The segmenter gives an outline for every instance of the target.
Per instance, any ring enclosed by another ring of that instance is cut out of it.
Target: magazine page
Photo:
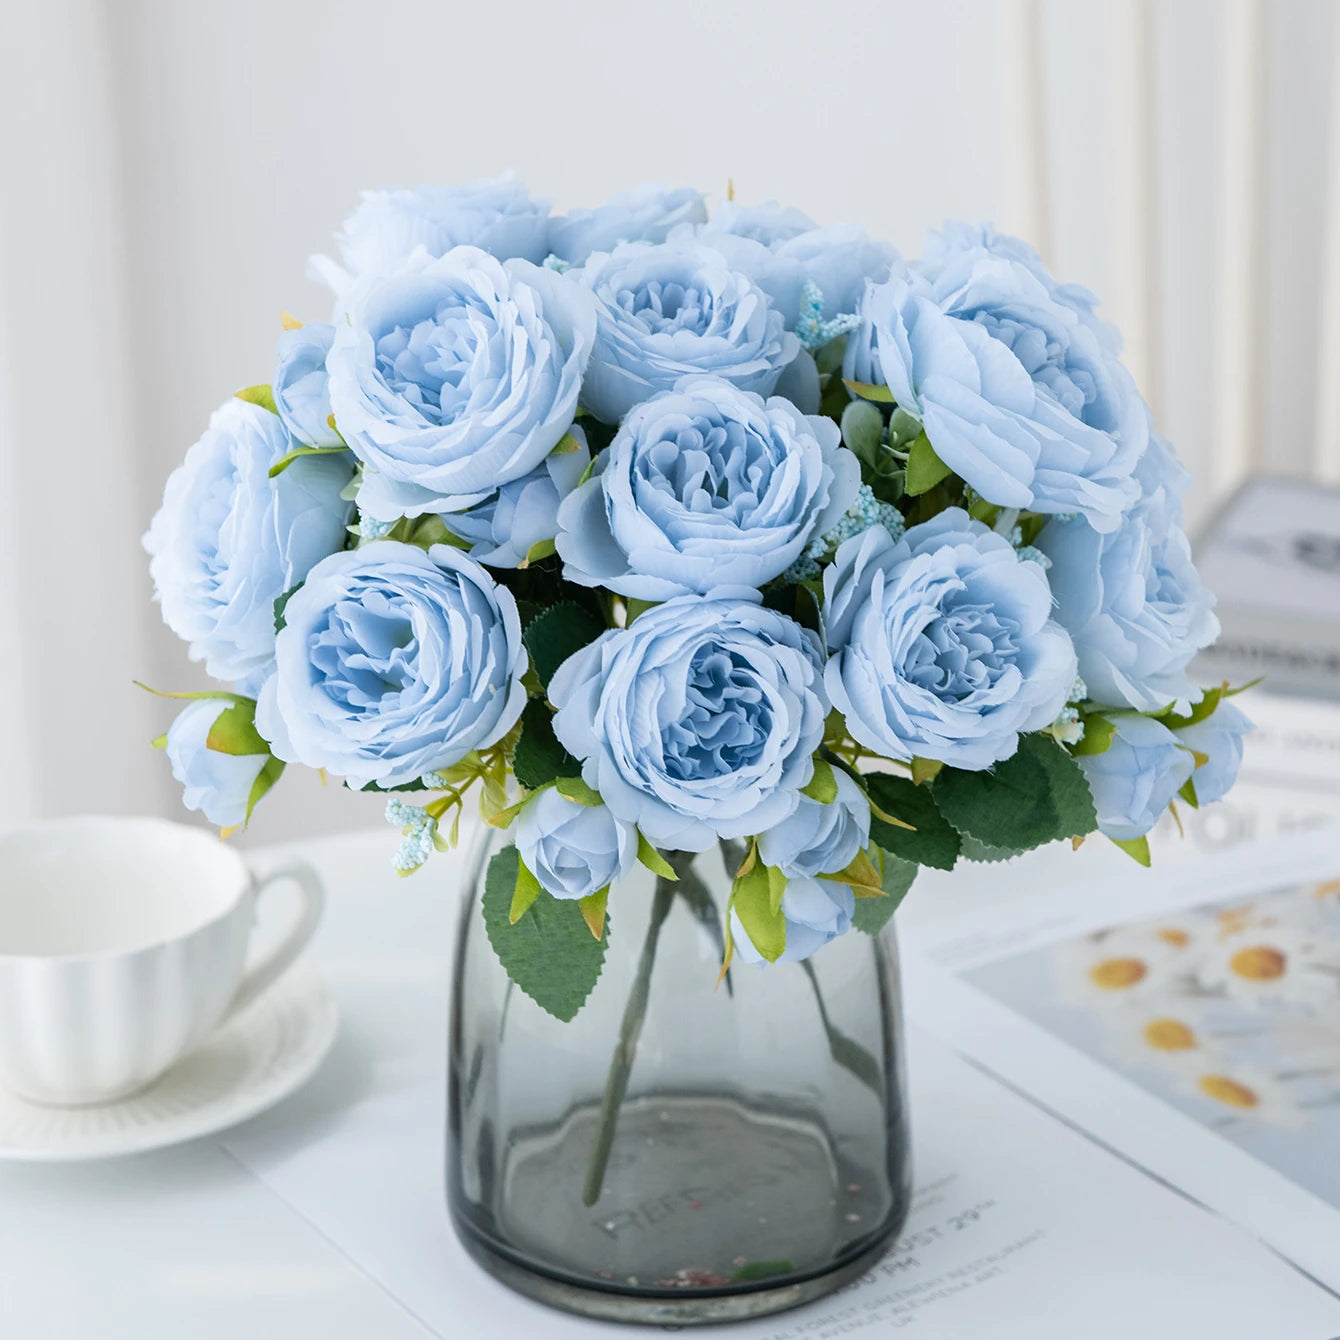
[[[919,926],[905,938],[910,1016],[1007,1083],[1185,1193],[1239,1223],[1330,1287],[1340,1291],[1340,841],[1323,828],[1308,835],[1228,849],[1142,877],[1118,874],[1103,881],[1054,882],[1031,898],[999,899],[992,914],[979,904],[972,917]]]

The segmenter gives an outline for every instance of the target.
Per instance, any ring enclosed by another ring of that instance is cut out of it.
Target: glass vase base
[[[810,1121],[716,1095],[651,1096],[624,1105],[597,1197],[589,1179],[601,1119],[598,1106],[579,1107],[554,1127],[515,1132],[505,1168],[507,1219],[498,1223],[455,1213],[457,1232],[475,1261],[512,1289],[552,1306],[595,1319],[662,1325],[720,1323],[777,1313],[816,1299],[857,1278],[886,1251],[906,1216],[906,1197],[891,1205],[886,1174],[835,1161],[831,1136]]]

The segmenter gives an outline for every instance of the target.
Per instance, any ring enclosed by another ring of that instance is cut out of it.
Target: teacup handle
[[[283,975],[311,940],[321,920],[325,901],[322,885],[314,869],[305,862],[292,861],[260,874],[253,874],[256,901],[271,886],[282,881],[291,881],[298,886],[302,900],[302,907],[293,925],[279,943],[245,973],[224,1017],[233,1017],[247,1007]]]

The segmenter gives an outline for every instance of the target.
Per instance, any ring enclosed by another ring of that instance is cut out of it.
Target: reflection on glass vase
[[[507,839],[493,834],[477,851],[458,939],[450,1037],[447,1191],[455,1227],[471,1255],[506,1284],[541,1301],[593,1317],[666,1324],[717,1322],[766,1314],[813,1299],[855,1278],[887,1247],[905,1219],[909,1196],[909,1156],[901,1041],[898,964],[892,925],[876,936],[843,935],[807,961],[755,967],[737,962],[718,986],[729,850],[671,857],[681,878],[673,883],[640,868],[610,891],[608,950],[600,980],[576,1018],[566,1024],[546,1013],[511,983],[489,944],[481,911],[484,871]]]

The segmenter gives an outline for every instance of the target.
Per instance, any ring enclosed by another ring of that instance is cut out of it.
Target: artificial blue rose
[[[828,319],[857,311],[867,281],[884,282],[898,253],[890,244],[871,240],[863,230],[850,224],[820,228],[802,212],[771,203],[755,207],[723,206],[700,231],[699,237],[720,251],[734,268],[744,273],[767,294],[774,307],[782,313],[788,329],[794,328],[801,313],[803,284],[816,283],[823,295],[823,318]]]
[[[552,218],[549,223],[548,246],[552,253],[572,265],[583,265],[593,252],[609,252],[623,242],[663,242],[674,227],[702,223],[707,216],[703,195],[692,188],[669,189],[657,183],[648,183],[632,190],[616,194],[604,205],[592,210],[576,210],[567,215]]]
[[[1223,798],[1235,783],[1242,760],[1244,736],[1255,728],[1250,719],[1231,702],[1221,700],[1211,715],[1200,721],[1173,729],[1179,743],[1205,760],[1198,762],[1192,777],[1197,803],[1207,805]]]
[[[268,469],[295,447],[277,414],[234,398],[213,413],[209,427],[168,480],[162,504],[143,541],[164,620],[216,680],[248,683],[268,669],[274,655],[274,600],[303,580],[314,563],[343,546],[352,506],[339,496],[353,474],[348,455],[313,456],[296,461],[271,480]]]
[[[811,537],[830,528],[854,501],[860,485],[859,461],[841,442],[840,429],[830,418],[805,416],[781,396],[765,400],[716,377],[685,378],[674,391],[662,393],[631,410],[601,461],[599,472],[569,496],[560,509],[557,545],[568,580],[649,601],[716,588],[758,588],[781,574],[800,556]]]
[[[650,842],[665,850],[703,851],[721,837],[744,837],[769,829],[797,810],[799,791],[813,775],[813,754],[822,737],[828,705],[823,690],[821,653],[815,636],[781,614],[743,600],[690,595],[648,609],[626,628],[611,630],[566,660],[551,679],[548,696],[557,709],[553,724],[560,742],[582,762],[582,776],[618,818],[637,826]]]
[[[831,875],[844,871],[869,844],[871,816],[869,801],[859,785],[843,770],[835,768],[833,774],[837,787],[837,798],[825,804],[803,795],[793,816],[758,836],[758,854],[765,864],[779,868],[789,877]]]
[[[260,691],[255,723],[277,757],[344,776],[352,787],[401,785],[458,762],[470,751],[494,744],[516,724],[527,697],[520,681],[528,663],[514,597],[467,555],[442,544],[429,551],[394,541],[379,541],[329,557],[315,567],[284,607],[285,626],[276,638],[276,670]]]
[[[998,231],[992,225],[951,221],[938,230],[929,231],[922,259],[923,265],[933,268],[949,262],[957,254],[978,249],[1022,265],[1042,283],[1051,297],[1074,310],[1083,322],[1094,330],[1104,347],[1114,354],[1120,351],[1121,337],[1116,327],[1100,319],[1096,313],[1098,298],[1083,285],[1058,282],[1046,267],[1036,249],[1021,239]]]
[[[593,303],[580,285],[520,259],[500,262],[476,248],[458,247],[437,261],[361,287],[350,301],[347,321],[338,324],[328,363],[332,404],[341,433],[366,468],[359,495],[359,508],[378,520],[461,509],[483,501],[498,487],[531,473],[562,438],[572,421],[595,331]]]
[[[631,869],[637,858],[638,842],[635,827],[615,817],[605,805],[587,806],[568,799],[553,788],[546,788],[527,802],[517,818],[516,842],[522,861],[548,893],[559,899],[582,899],[602,890]]]
[[[1195,759],[1169,728],[1149,717],[1122,713],[1110,717],[1114,730],[1109,747],[1101,753],[1077,756],[1093,796],[1100,831],[1117,841],[1130,841],[1145,835],[1155,824],[1194,771]]]
[[[464,512],[443,514],[441,519],[451,532],[470,543],[471,557],[493,568],[520,568],[536,545],[556,537],[560,505],[574,490],[592,462],[583,431],[575,426],[571,431],[577,445],[573,450],[551,454],[528,475],[502,486],[482,502]]]
[[[331,408],[326,361],[334,336],[334,326],[315,322],[284,333],[279,342],[277,366],[272,386],[276,410],[291,435],[301,444],[314,447],[332,447],[342,445],[341,435],[330,424]]]
[[[1101,532],[1114,531],[1139,492],[1132,474],[1148,440],[1147,411],[1128,373],[1073,307],[1058,300],[1026,265],[978,246],[945,247],[934,264],[896,265],[888,282],[868,287],[861,305],[862,325],[849,339],[844,365],[846,378],[888,386],[900,408],[917,417],[937,455],[985,500],[1003,506],[1057,514],[1079,513]]]
[[[455,186],[427,186],[364,192],[361,203],[336,236],[344,267],[323,256],[312,257],[309,269],[314,277],[329,284],[339,295],[358,279],[395,273],[416,257],[437,258],[461,244],[476,247],[502,260],[520,258],[538,264],[546,257],[549,201],[530,197],[520,180],[510,176]]]
[[[188,703],[167,730],[165,751],[174,777],[183,787],[183,803],[188,809],[202,812],[210,822],[226,829],[241,825],[246,821],[249,799],[258,777],[270,760],[270,753],[239,755],[217,751],[207,746],[208,735],[218,717],[234,705],[231,701],[220,699],[202,699]]]
[[[824,624],[830,656],[825,676],[829,695],[855,740],[884,757],[908,762],[914,755],[969,770],[982,770],[1015,754],[1019,735],[1052,724],[1065,704],[1076,674],[1076,655],[1064,630],[1050,617],[1052,600],[1045,572],[1038,563],[1020,559],[1008,541],[958,509],[948,509],[896,540],[880,525],[844,542],[824,574]]]
[[[782,896],[781,911],[785,921],[786,944],[778,962],[802,961],[851,928],[855,907],[853,890],[845,883],[801,876],[789,879]],[[764,959],[750,939],[737,913],[732,909],[730,913],[732,936],[736,953],[743,961],[758,964]]]
[[[799,339],[784,330],[783,314],[772,309],[764,293],[744,275],[732,270],[718,251],[691,240],[654,245],[631,243],[594,256],[570,277],[594,294],[597,312],[596,346],[582,391],[582,405],[605,423],[618,423],[629,409],[691,374],[709,374],[724,378],[741,389],[771,395],[783,369],[800,353]]]
[[[1079,670],[1091,698],[1106,704],[1156,712],[1174,703],[1185,705],[1200,695],[1186,673],[1192,657],[1215,640],[1220,626],[1213,612],[1214,598],[1201,584],[1181,522],[1180,494],[1185,474],[1164,441],[1154,438],[1137,474],[1143,495],[1114,532],[1099,535],[1082,517],[1050,520],[1036,540],[1036,547],[1051,559],[1050,577],[1058,621],[1070,632],[1078,657]]]

